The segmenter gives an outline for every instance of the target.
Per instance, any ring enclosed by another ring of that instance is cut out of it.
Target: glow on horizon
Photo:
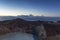
[[[46,16],[51,16],[49,15],[54,16],[49,13],[48,15],[48,12],[44,12],[42,9],[39,11],[35,9],[25,9],[19,8],[19,9],[11,7],[10,8],[8,7],[3,6],[1,7],[0,5],[0,16],[12,16],[25,15],[30,15],[31,14],[35,16],[43,16],[41,15]]]
[[[12,9],[8,8],[0,7],[0,16],[12,16],[23,15],[28,15],[33,14],[35,16],[41,16],[41,14],[38,14],[38,12],[32,10],[20,9],[14,9],[10,8]]]
[[[13,16],[24,15],[30,15],[31,14],[35,16],[43,16],[41,15],[46,16],[49,14],[45,14],[41,12],[42,13],[34,11],[26,10],[22,9],[24,10],[20,9],[19,10],[15,9],[10,9],[4,8],[0,8],[0,16]]]
[[[4,7],[6,8],[2,7],[0,7],[0,16],[12,16],[25,15],[30,15],[31,14],[35,16],[43,16],[41,15],[46,16],[51,15],[45,12],[40,12],[31,10],[23,9],[22,9],[10,8],[12,9],[8,8]],[[46,13],[46,14],[45,15],[45,13]],[[53,16],[53,15],[52,14],[52,16]]]
[[[0,7],[0,16],[11,16],[24,15],[30,15],[31,14],[35,16],[40,16],[44,13],[37,10],[38,9],[30,8],[31,7],[27,8],[21,7],[23,8],[19,7],[17,7],[11,6],[11,7],[7,5],[3,4],[1,4]],[[42,9],[41,8],[41,10],[42,10]]]

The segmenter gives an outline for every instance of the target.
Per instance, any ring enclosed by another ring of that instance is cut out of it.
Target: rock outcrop
[[[28,21],[18,18],[16,19],[3,21],[0,21],[0,34],[3,34],[13,32],[23,32],[30,33],[34,33],[32,31],[35,26],[40,25],[39,21]]]

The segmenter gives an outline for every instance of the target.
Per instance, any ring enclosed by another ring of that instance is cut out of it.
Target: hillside
[[[13,32],[24,32],[29,33],[33,33],[32,30],[38,25],[40,25],[40,22],[38,21],[28,21],[18,18],[16,19],[10,20],[0,21],[0,34],[3,34]]]

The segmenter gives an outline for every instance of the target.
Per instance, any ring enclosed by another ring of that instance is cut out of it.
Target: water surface
[[[3,35],[0,36],[0,40],[34,40],[33,35],[31,34],[24,33],[16,32],[14,33],[10,33]]]

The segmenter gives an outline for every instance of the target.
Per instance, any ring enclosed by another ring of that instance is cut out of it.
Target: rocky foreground
[[[13,32],[22,32],[29,33],[33,33],[32,30],[36,27],[34,26],[40,25],[40,22],[38,21],[28,21],[18,18],[16,19],[3,21],[0,21],[0,35]]]
[[[4,34],[17,32],[26,33],[33,34],[35,38],[35,35],[37,36],[39,40],[41,40],[41,36],[42,38],[43,39],[47,39],[45,40],[50,39],[52,40],[53,39],[49,38],[54,36],[55,37],[56,35],[60,35],[60,21],[58,22],[46,21],[39,21],[41,20],[35,21],[28,21],[18,18],[16,19],[10,20],[0,21],[0,35],[3,35]],[[41,27],[41,25],[42,25],[42,26]],[[42,27],[43,27],[43,28],[42,29]],[[37,32],[37,30],[38,30],[38,31]],[[41,30],[42,30],[42,31],[41,32]],[[37,34],[38,35],[36,35],[36,34]],[[41,35],[40,36],[40,34],[41,34]],[[9,36],[8,35],[8,37],[9,37]],[[13,36],[12,35],[12,37],[13,37]],[[2,38],[3,38],[3,37],[2,36]],[[56,38],[54,38],[54,39],[55,39]],[[60,40],[60,39],[59,38],[59,40]]]

